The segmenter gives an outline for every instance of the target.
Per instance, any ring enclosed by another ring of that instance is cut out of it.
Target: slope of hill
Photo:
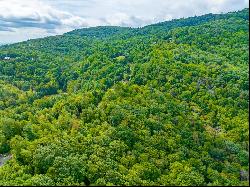
[[[62,35],[27,41],[0,47],[0,154],[12,155],[10,160],[0,167],[0,185],[248,185],[249,147],[248,107],[249,103],[249,51],[249,8],[241,11],[217,15],[211,14],[159,23],[141,28],[99,27],[76,30]]]

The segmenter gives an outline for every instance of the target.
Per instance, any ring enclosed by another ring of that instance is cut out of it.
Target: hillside
[[[174,186],[185,185],[191,186],[206,185],[249,185],[249,113],[249,8],[241,11],[224,14],[210,14],[164,22],[140,28],[108,27],[95,27],[76,30],[61,35],[31,40],[14,44],[0,46],[0,157],[8,161],[0,165],[0,185],[170,185]]]

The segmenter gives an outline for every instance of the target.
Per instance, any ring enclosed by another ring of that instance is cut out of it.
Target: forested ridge
[[[76,30],[60,35],[0,46],[0,185],[162,185],[181,186],[249,185],[249,107],[249,8],[240,11],[223,14],[210,14],[174,20],[138,28],[131,28],[103,26]]]

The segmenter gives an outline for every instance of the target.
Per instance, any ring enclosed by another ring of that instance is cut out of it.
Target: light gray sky
[[[239,10],[250,7],[249,6],[248,0],[0,0],[0,43],[9,43],[21,41],[29,39],[59,34],[78,28],[106,25],[138,27],[162,21],[170,20],[175,18],[188,17],[196,15],[201,15],[209,13],[222,13]]]

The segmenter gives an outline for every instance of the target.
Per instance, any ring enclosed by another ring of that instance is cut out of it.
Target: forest
[[[160,186],[249,186],[249,19],[249,8],[240,11],[221,14],[209,14],[187,18],[176,19],[139,28],[106,26],[78,29],[61,35],[53,36],[0,46],[0,186],[19,185],[39,186],[86,185]]]

